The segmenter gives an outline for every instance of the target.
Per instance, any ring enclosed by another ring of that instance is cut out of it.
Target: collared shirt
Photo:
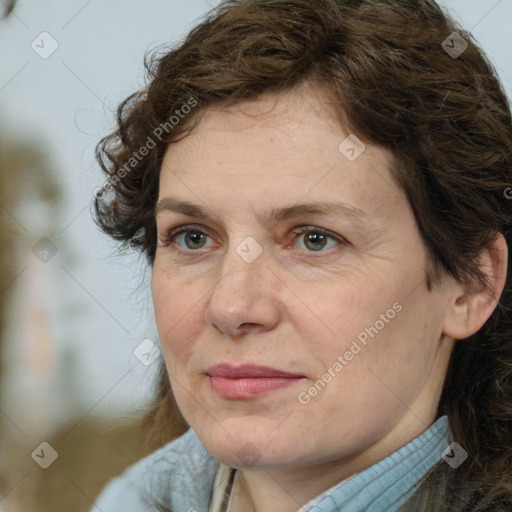
[[[176,512],[214,512],[219,494],[224,497],[229,479],[230,471],[224,474],[229,478],[219,478],[223,471],[219,462],[208,453],[193,430],[189,429],[185,434],[135,464],[107,485],[95,502],[91,512],[159,512],[162,508]],[[310,512],[361,512],[394,512],[414,492],[423,476],[441,459],[441,455],[451,442],[447,417],[440,418],[425,432],[389,456],[365,470],[340,483],[318,496],[302,508]]]
[[[342,481],[321,494],[302,507],[296,512],[334,512],[340,510],[344,512],[358,512],[363,510],[369,512],[395,511],[410,497],[419,484],[422,478],[441,458],[442,453],[450,443],[450,433],[448,427],[448,417],[442,416],[428,430],[389,456],[365,470]],[[233,486],[235,471],[221,463],[216,474],[212,499],[208,512],[232,512],[230,505],[230,496]]]

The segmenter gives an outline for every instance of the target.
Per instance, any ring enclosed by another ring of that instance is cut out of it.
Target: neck
[[[306,474],[299,475],[299,470],[292,471],[237,471],[233,492],[232,505],[235,512],[256,512],[272,510],[278,510],[282,512],[296,512],[309,501],[316,497],[320,493],[338,483],[340,479],[335,477],[328,469],[324,475],[329,476],[330,480],[312,478],[313,473],[309,467]],[[300,486],[296,487],[299,481]]]
[[[415,428],[411,429],[411,424],[405,429],[399,427],[364,450],[344,458],[300,467],[266,470],[238,470],[233,488],[231,504],[233,509],[237,512],[265,512],[269,510],[278,510],[282,512],[297,512],[309,502],[337,484],[360,472],[386,457],[418,436],[432,424],[434,420],[428,425],[422,422],[416,422]]]

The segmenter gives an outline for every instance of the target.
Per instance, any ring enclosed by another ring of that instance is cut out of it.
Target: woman
[[[171,432],[174,398],[188,432],[129,469],[106,488],[96,503],[102,512],[151,510],[264,512],[327,511],[512,511],[511,367],[512,351],[510,254],[512,203],[506,196],[512,181],[512,131],[509,106],[493,69],[471,38],[430,0],[230,0],[222,3],[178,46],[149,64],[150,80],[147,88],[125,100],[118,112],[119,128],[99,144],[98,157],[110,180],[95,200],[97,222],[107,234],[141,249],[152,268],[152,296],[165,369],[153,417],[153,428]]]

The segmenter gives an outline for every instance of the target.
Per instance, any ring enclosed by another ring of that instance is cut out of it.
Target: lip
[[[292,385],[305,378],[305,376],[300,374],[296,374],[264,366],[249,364],[238,366],[233,366],[223,363],[208,368],[205,373],[209,377],[212,389],[217,394],[224,398],[235,399],[246,399],[257,398]]]
[[[223,363],[212,366],[206,370],[206,374],[212,377],[219,377],[235,379],[240,378],[261,378],[265,377],[270,378],[295,378],[304,377],[304,375],[291,373],[269,367],[251,364],[246,364],[239,366],[233,366],[226,363]]]

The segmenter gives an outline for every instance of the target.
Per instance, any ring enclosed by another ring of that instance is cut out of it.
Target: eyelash
[[[295,240],[304,234],[310,232],[323,235],[334,240],[338,243],[338,247],[341,246],[347,245],[348,241],[342,237],[322,228],[311,226],[299,226],[291,231],[295,236],[296,234]],[[176,228],[167,233],[163,241],[162,247],[168,249],[178,235],[189,232],[193,232],[202,234],[212,238],[206,231],[195,225],[185,225]],[[202,248],[196,250],[192,249],[184,249],[178,246],[179,251],[191,253],[200,253]],[[334,247],[329,249],[316,251],[301,249],[310,253],[329,253]]]

